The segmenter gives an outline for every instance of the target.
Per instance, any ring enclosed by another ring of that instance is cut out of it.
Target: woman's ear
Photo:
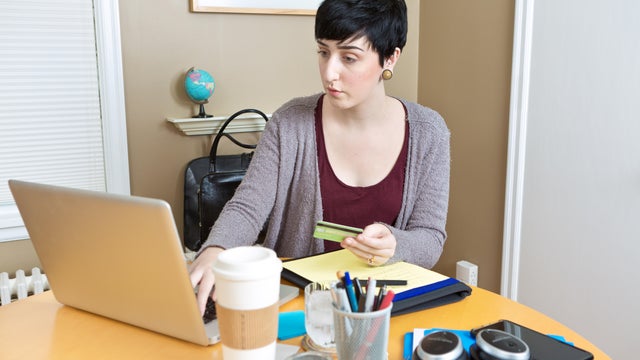
[[[388,69],[393,70],[393,68],[397,62],[401,54],[401,52],[400,48],[396,47],[392,55],[390,56],[385,60],[384,69]]]

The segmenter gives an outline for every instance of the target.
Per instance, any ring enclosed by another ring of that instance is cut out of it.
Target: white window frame
[[[95,31],[98,63],[101,115],[102,114],[104,150],[105,176],[107,192],[130,195],[130,190],[124,92],[118,1],[114,0],[94,0]],[[0,242],[7,241],[28,239],[28,235],[16,206],[0,206]]]

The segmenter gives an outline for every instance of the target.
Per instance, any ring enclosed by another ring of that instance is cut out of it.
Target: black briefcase
[[[235,144],[246,149],[255,149],[256,145],[242,143],[225,131],[228,124],[240,115],[248,113],[255,113],[268,120],[267,116],[261,111],[253,109],[245,109],[237,112],[227,119],[220,128],[212,144],[209,156],[197,158],[189,162],[185,171],[184,192],[184,245],[189,249],[195,251],[199,250],[227,201],[233,196],[235,190],[242,180],[253,155],[253,151],[235,155],[217,155],[218,145],[222,137],[226,137]]]

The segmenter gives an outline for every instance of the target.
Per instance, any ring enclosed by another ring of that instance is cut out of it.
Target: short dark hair
[[[324,0],[317,10],[315,22],[315,34],[316,40],[322,39],[342,41],[366,36],[373,48],[380,55],[380,65],[383,66],[384,60],[392,55],[396,47],[402,50],[406,43],[408,25],[407,20],[407,8],[404,0]]]

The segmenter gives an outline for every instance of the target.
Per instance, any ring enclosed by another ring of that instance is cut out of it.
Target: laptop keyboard
[[[215,303],[211,298],[212,297],[208,297],[203,317],[202,317],[205,324],[206,324],[217,318],[216,312]]]

